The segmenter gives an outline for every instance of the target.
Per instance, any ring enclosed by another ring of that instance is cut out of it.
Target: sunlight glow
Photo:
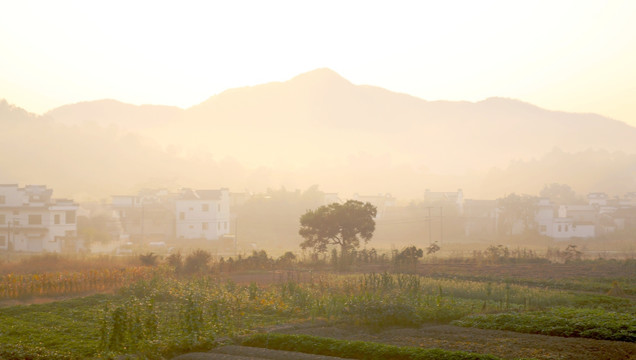
[[[394,3],[371,1],[336,2],[258,1],[217,2],[81,1],[2,1],[0,15],[0,96],[32,112],[41,113],[64,104],[103,98],[111,98],[134,104],[152,103],[189,107],[227,89],[289,79],[300,73],[321,67],[329,67],[356,84],[369,84],[431,100],[439,99],[476,101],[493,96],[516,98],[550,109],[578,112],[595,112],[636,125],[636,109],[633,105],[636,80],[636,22],[636,1],[545,1],[523,2],[499,1],[406,1]]]

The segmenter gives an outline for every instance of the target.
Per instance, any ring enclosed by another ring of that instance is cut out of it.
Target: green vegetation
[[[546,311],[521,313],[508,313],[481,315],[472,315],[452,323],[456,325],[489,329],[509,330],[519,332],[568,337],[580,337],[605,340],[636,342],[636,313],[621,313],[609,311],[602,309],[584,309],[557,307]]]
[[[379,329],[389,326],[416,327],[430,322],[540,334],[635,342],[636,337],[636,305],[632,299],[595,293],[580,293],[546,288],[537,282],[530,286],[510,281],[495,281],[494,277],[463,279],[450,277],[438,278],[407,274],[376,273],[341,275],[310,272],[295,272],[268,285],[240,284],[210,273],[209,256],[199,251],[183,258],[176,254],[171,260],[173,269],[162,265],[109,273],[114,281],[126,285],[113,295],[97,295],[43,304],[0,308],[0,358],[59,359],[114,358],[123,355],[139,358],[166,358],[183,352],[209,349],[229,339],[251,335],[255,329],[273,324],[320,319]],[[59,275],[59,282],[50,286],[30,285],[29,289],[33,294],[75,292],[92,283],[91,278],[77,277],[74,281]],[[417,350],[356,343],[357,347],[409,356],[403,358],[426,358],[438,350],[423,349]],[[262,267],[274,262],[263,252],[222,265]],[[5,291],[12,296],[22,283],[39,284],[43,276],[26,275],[19,281],[7,276]],[[299,344],[312,343],[346,353],[344,346],[300,337]],[[416,248],[402,251],[409,269],[413,259],[420,256]],[[440,351],[438,358],[461,359],[476,355],[460,355]],[[295,260],[287,253],[278,262],[287,266]]]
[[[271,334],[255,334],[243,340],[241,344],[246,346],[259,347],[278,350],[286,350],[320,355],[335,356],[353,359],[372,360],[392,359],[399,360],[441,360],[495,360],[500,358],[490,355],[486,355],[457,351],[447,351],[439,349],[426,349],[415,347],[402,347],[362,341],[349,341],[305,335]]]
[[[99,325],[103,307],[111,301],[107,295],[96,295],[89,297],[73,299],[60,302],[37,305],[19,306],[0,308],[0,359],[61,359],[88,358],[95,354],[99,344]]]

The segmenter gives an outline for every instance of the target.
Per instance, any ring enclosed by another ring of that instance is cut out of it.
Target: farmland
[[[235,342],[262,329],[275,329],[283,324],[302,324],[306,330],[318,326],[351,326],[369,334],[395,329],[424,329],[432,326],[453,327],[455,332],[505,331],[520,336],[548,335],[552,339],[584,341],[621,350],[626,354],[636,354],[636,306],[633,296],[633,261],[602,261],[573,264],[558,277],[552,272],[563,268],[563,264],[540,264],[534,272],[520,271],[534,268],[526,264],[465,264],[441,263],[434,268],[429,264],[420,264],[414,274],[395,272],[390,268],[358,268],[346,273],[333,273],[296,264],[294,269],[276,273],[269,270],[243,270],[239,273],[220,272],[218,267],[210,266],[206,271],[189,274],[179,274],[165,262],[154,266],[132,266],[117,270],[90,270],[51,274],[7,274],[2,278],[3,298],[26,301],[52,296],[108,292],[47,303],[0,307],[0,358],[57,358],[61,359],[110,358],[125,354],[140,358],[167,358],[184,352],[209,349],[224,343]],[[526,357],[549,358],[545,353],[514,354],[492,347],[475,347],[469,340],[462,346],[422,340],[422,346],[474,351],[505,357]],[[621,289],[620,297],[605,295],[617,291]],[[584,277],[586,268],[593,277]]]

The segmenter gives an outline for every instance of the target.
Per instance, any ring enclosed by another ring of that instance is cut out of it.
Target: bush
[[[201,249],[197,249],[191,254],[186,257],[184,269],[187,273],[200,273],[208,271],[208,264],[212,257],[212,255],[207,251]]]
[[[139,259],[143,266],[156,266],[157,264],[158,259],[158,255],[154,254],[153,252],[149,252],[149,253],[139,255]]]

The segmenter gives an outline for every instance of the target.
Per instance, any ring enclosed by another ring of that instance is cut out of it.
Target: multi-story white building
[[[77,235],[77,225],[76,216],[78,205],[71,200],[65,199],[51,199],[53,190],[41,185],[29,185],[22,188],[14,184],[0,186],[0,250],[8,250],[32,252],[61,252],[68,249],[73,251]]]
[[[176,239],[197,239],[216,240],[220,237],[230,232],[230,210],[229,189],[222,188],[218,190],[200,190],[184,189],[175,201],[176,213]]]

